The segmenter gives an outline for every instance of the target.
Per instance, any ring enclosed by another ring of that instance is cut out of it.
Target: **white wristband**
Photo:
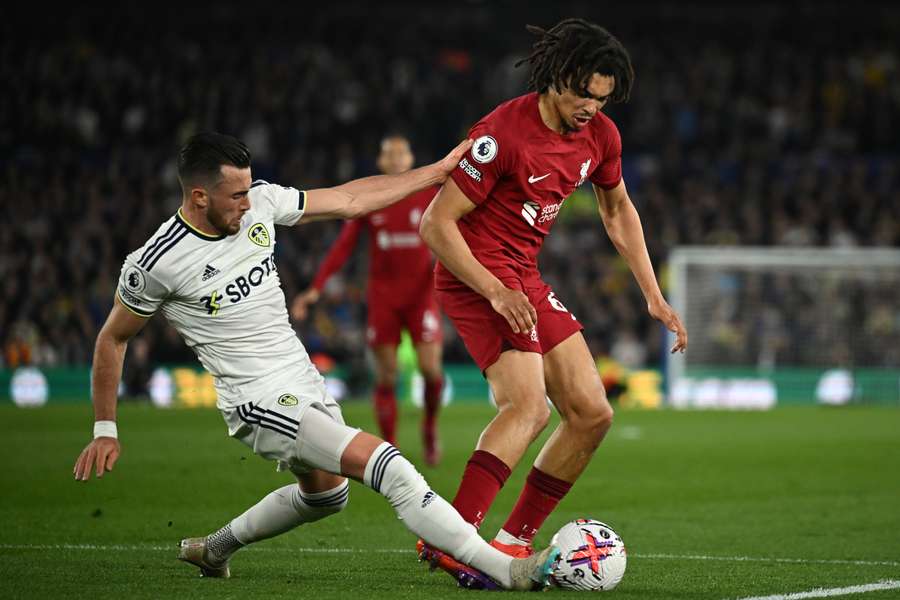
[[[101,437],[106,437],[117,438],[117,426],[115,421],[96,421],[93,428],[94,439]]]

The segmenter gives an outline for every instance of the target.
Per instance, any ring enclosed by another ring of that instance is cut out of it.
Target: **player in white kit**
[[[372,435],[344,425],[341,412],[290,325],[273,253],[276,225],[293,225],[326,218],[355,218],[397,202],[411,193],[442,182],[472,143],[466,140],[439,162],[398,175],[367,177],[332,188],[304,191],[260,181],[251,183],[250,152],[239,140],[222,134],[206,133],[193,136],[179,152],[178,170],[183,192],[183,206],[155,232],[143,247],[127,256],[121,272],[113,308],[97,338],[92,369],[92,393],[95,417],[94,438],[78,457],[73,474],[81,482],[112,469],[120,453],[115,420],[117,393],[127,343],[156,312],[162,312],[214,377],[218,402],[230,434],[296,476],[298,482],[275,490],[214,534],[182,540],[178,558],[199,567],[204,576],[229,577],[229,557],[241,547],[339,512],[348,503],[349,476],[385,496],[407,527],[428,543],[447,552],[473,568],[459,577],[461,586],[527,589],[545,584],[550,563],[558,553],[553,546],[529,559],[512,559],[485,543],[446,501],[433,492],[415,468],[393,446]]]

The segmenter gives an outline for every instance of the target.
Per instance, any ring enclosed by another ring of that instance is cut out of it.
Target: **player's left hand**
[[[75,464],[73,471],[74,476],[77,481],[88,481],[92,470],[96,468],[96,477],[102,477],[105,472],[111,471],[120,454],[121,449],[118,439],[111,437],[98,437],[90,442],[80,454]]]
[[[436,164],[443,174],[442,181],[455,169],[465,154],[473,144],[473,140],[469,139],[466,139],[455,147],[451,152]]]
[[[688,343],[688,335],[686,329],[679,316],[665,300],[661,299],[659,301],[648,303],[648,310],[651,316],[663,323],[668,330],[676,334],[676,341],[670,352],[674,354],[676,352],[684,352]]]
[[[309,316],[309,306],[317,302],[320,297],[320,292],[316,289],[311,287],[305,291],[296,295],[291,305],[290,312],[292,318],[297,321],[303,321]]]

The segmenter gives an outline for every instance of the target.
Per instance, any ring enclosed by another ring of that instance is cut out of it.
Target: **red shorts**
[[[389,345],[399,345],[403,328],[408,331],[414,343],[442,342],[441,318],[438,306],[432,294],[427,294],[420,303],[404,307],[393,306],[372,297],[368,303],[367,334],[367,341],[370,346]]]
[[[584,328],[556,297],[551,287],[538,279],[535,285],[525,285],[519,280],[503,280],[504,286],[522,290],[528,297],[538,315],[536,327],[532,331],[518,334],[514,333],[506,319],[494,310],[489,301],[482,296],[468,288],[437,290],[437,299],[444,312],[453,323],[475,362],[483,372],[497,360],[502,352],[513,349],[544,354],[576,332]]]

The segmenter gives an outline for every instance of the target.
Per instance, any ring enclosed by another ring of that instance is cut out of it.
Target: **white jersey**
[[[306,192],[257,180],[249,190],[250,210],[243,216],[239,233],[228,236],[212,236],[198,230],[184,219],[181,209],[161,226],[142,248],[128,255],[122,269],[116,294],[124,306],[139,316],[149,317],[160,310],[197,355],[201,363],[214,377],[220,408],[231,408],[241,403],[249,384],[262,377],[289,370],[310,383],[321,383],[321,378],[289,323],[285,300],[274,259],[275,234],[274,225],[294,225],[305,210]]]

